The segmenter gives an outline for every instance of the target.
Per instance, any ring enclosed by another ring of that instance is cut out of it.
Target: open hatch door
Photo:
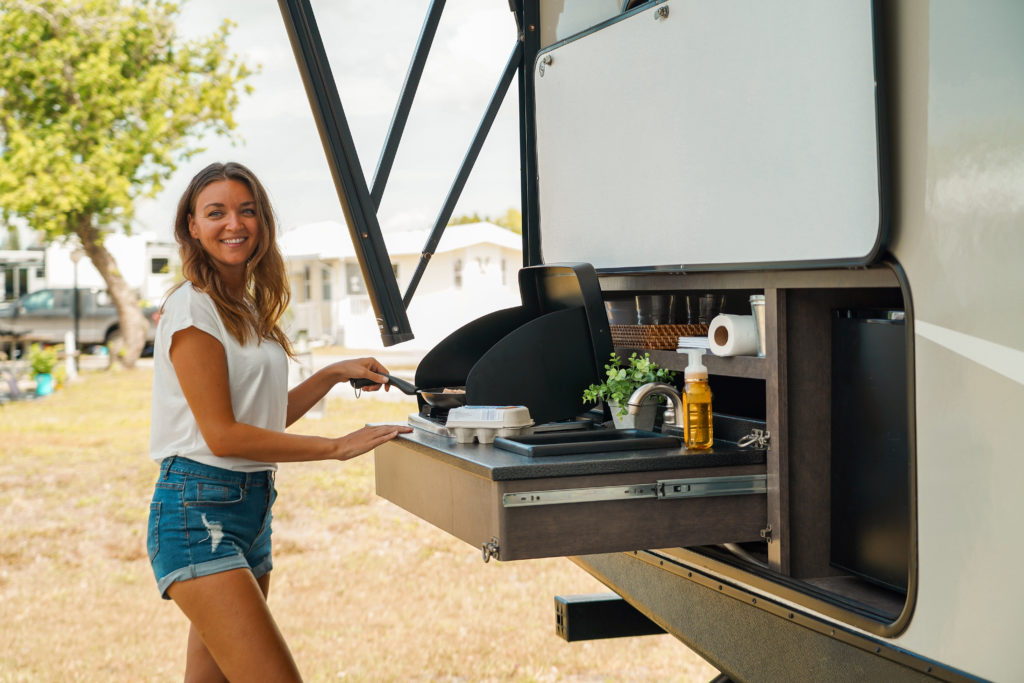
[[[887,230],[878,59],[877,28],[873,2],[824,3],[813,0],[710,2],[704,0],[672,0],[644,5],[540,48],[533,66],[542,262],[586,261],[600,270],[718,270],[868,265],[884,250]],[[556,7],[541,3],[541,23],[566,21]]]

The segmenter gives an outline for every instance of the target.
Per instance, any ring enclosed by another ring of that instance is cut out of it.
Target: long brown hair
[[[227,329],[236,340],[244,345],[252,335],[257,340],[269,339],[278,342],[290,356],[294,357],[290,342],[278,323],[290,302],[290,290],[283,258],[276,242],[276,222],[268,196],[261,183],[249,169],[238,163],[212,163],[199,172],[192,180],[179,200],[173,230],[179,247],[184,279],[211,297]],[[246,185],[254,197],[259,228],[258,246],[246,265],[244,292],[241,299],[230,292],[221,278],[211,258],[189,231],[189,218],[194,212],[198,196],[209,184],[222,180],[235,180]],[[181,282],[172,291],[185,284]]]

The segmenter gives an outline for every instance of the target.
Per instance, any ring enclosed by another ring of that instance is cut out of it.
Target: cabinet
[[[375,456],[376,493],[483,551],[484,558],[495,557],[501,561],[612,552],[675,546],[755,541],[764,527],[766,495],[764,452],[752,449],[694,453],[681,448],[584,454],[532,459],[482,444],[461,444],[417,431],[376,448]]]
[[[748,549],[765,559],[772,575],[801,582],[808,590],[870,602],[879,621],[895,621],[910,600],[866,585],[831,563],[832,529],[837,528],[831,491],[832,399],[849,388],[832,385],[832,323],[834,310],[878,308],[906,310],[905,367],[913,368],[911,310],[899,272],[886,264],[863,269],[716,273],[672,273],[614,274],[602,276],[601,287],[606,297],[658,292],[698,294],[707,291],[724,292],[737,314],[751,292],[765,294],[766,334],[766,357],[721,358],[705,354],[716,409],[739,404],[743,410],[763,410],[763,415],[745,415],[764,419],[771,436],[766,455],[768,540]],[[901,435],[909,480],[888,504],[905,506],[907,528],[914,524],[912,433]],[[913,382],[908,376],[903,396],[891,397],[893,407],[907,415],[906,430],[912,432]],[[686,355],[669,350],[648,352],[661,366],[680,371],[686,367]],[[907,574],[912,593],[915,549],[909,529],[905,528]],[[620,348],[616,351],[627,354],[635,349]]]

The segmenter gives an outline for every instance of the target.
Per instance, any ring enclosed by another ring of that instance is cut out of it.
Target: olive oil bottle
[[[689,363],[684,372],[685,382],[683,396],[685,411],[684,423],[686,447],[690,449],[708,449],[712,447],[713,441],[712,412],[712,396],[708,382],[707,368],[701,363],[702,352],[699,348],[688,350]]]

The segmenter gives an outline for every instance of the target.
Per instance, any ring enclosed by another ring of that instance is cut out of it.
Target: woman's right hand
[[[382,425],[368,425],[347,435],[335,439],[338,450],[337,460],[347,460],[363,454],[390,440],[396,438],[399,434],[412,432],[412,428],[404,425],[386,424]]]

